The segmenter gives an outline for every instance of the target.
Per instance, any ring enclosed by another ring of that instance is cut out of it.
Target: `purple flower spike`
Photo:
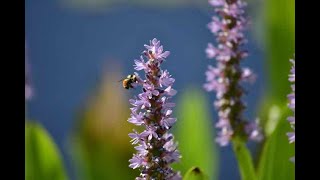
[[[208,26],[209,30],[216,36],[217,44],[215,47],[212,43],[209,43],[205,51],[208,59],[216,59],[217,62],[216,67],[209,65],[206,75],[206,82],[203,88],[209,92],[212,91],[216,92],[216,100],[213,105],[218,109],[219,120],[216,126],[220,131],[216,140],[221,146],[225,146],[229,144],[230,140],[237,136],[245,140],[249,139],[259,141],[263,138],[261,130],[256,122],[249,122],[244,119],[242,113],[245,108],[245,106],[241,99],[244,93],[244,89],[240,86],[241,82],[253,82],[257,78],[249,68],[241,68],[240,63],[248,54],[247,52],[241,49],[241,45],[245,44],[247,40],[245,38],[243,32],[248,24],[247,20],[244,16],[244,8],[247,4],[241,0],[209,0],[209,4],[214,8],[218,16],[214,16]]]
[[[137,177],[136,180],[158,179],[171,180],[181,180],[180,172],[175,172],[170,166],[171,163],[178,162],[181,156],[174,141],[173,135],[167,131],[173,126],[177,119],[172,117],[172,108],[176,105],[168,101],[178,92],[172,88],[175,79],[171,77],[171,76],[167,70],[161,70],[161,63],[170,55],[169,51],[163,51],[163,47],[158,40],[154,38],[150,43],[150,45],[145,45],[146,49],[143,54],[149,60],[145,61],[142,55],[139,60],[135,60],[134,69],[138,71],[144,70],[145,75],[145,79],[141,79],[137,73],[134,73],[137,77],[136,87],[141,85],[142,93],[138,94],[138,97],[128,100],[133,107],[131,109],[131,116],[127,121],[131,123],[144,128],[144,131],[140,133],[134,130],[134,132],[129,134],[132,144],[138,144],[135,148],[138,152],[129,160],[130,164],[129,167],[134,169],[138,168],[140,171],[140,177]]]
[[[294,58],[289,61],[293,64],[292,65],[289,76],[289,81],[294,84],[291,85],[292,93],[288,95],[288,98],[289,102],[288,106],[293,112],[293,116],[289,117],[288,116],[288,120],[293,130],[293,132],[291,132],[287,133],[288,139],[289,139],[289,143],[294,143],[295,141],[295,60]],[[295,157],[291,158],[291,161],[294,162],[294,158]]]

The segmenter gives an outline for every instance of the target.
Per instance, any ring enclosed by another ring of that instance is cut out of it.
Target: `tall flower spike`
[[[170,164],[178,161],[181,157],[176,145],[172,134],[168,132],[177,120],[178,119],[172,117],[172,108],[176,105],[170,102],[171,97],[178,92],[172,88],[175,79],[171,77],[171,76],[167,70],[161,70],[161,63],[170,55],[169,51],[163,51],[163,47],[158,40],[154,38],[150,43],[150,45],[145,45],[146,50],[143,53],[139,60],[135,60],[135,70],[139,71],[143,70],[145,74],[145,79],[143,79],[136,73],[135,73],[137,80],[134,85],[135,87],[142,86],[142,93],[138,94],[138,97],[129,100],[133,108],[131,108],[131,116],[128,121],[138,126],[143,126],[144,131],[140,133],[134,130],[134,133],[129,134],[132,144],[138,144],[135,148],[137,151],[129,161],[130,163],[129,167],[134,169],[139,168],[141,173],[135,180],[180,180],[181,178],[180,172],[175,172],[170,166]],[[147,61],[143,60],[145,56],[148,60]]]
[[[219,120],[216,126],[220,131],[216,140],[221,146],[225,146],[229,144],[230,140],[236,136],[245,140],[250,139],[258,141],[262,139],[262,134],[257,122],[250,122],[245,120],[242,113],[245,108],[245,106],[241,99],[244,93],[243,89],[240,85],[241,82],[252,82],[256,78],[249,68],[240,68],[240,62],[247,56],[247,52],[241,49],[240,46],[246,42],[243,32],[247,24],[247,20],[244,16],[244,8],[247,4],[241,0],[209,0],[210,5],[214,8],[218,16],[214,16],[208,26],[211,32],[216,36],[217,46],[209,43],[206,50],[207,58],[212,59],[216,58],[217,64],[215,67],[209,65],[206,75],[206,82],[203,87],[208,91],[215,91],[217,100],[213,103],[218,110]]]
[[[293,111],[293,116],[288,117],[288,120],[293,130],[293,132],[291,132],[287,133],[288,138],[290,143],[294,143],[295,141],[295,60],[294,58],[289,61],[293,64],[292,65],[289,76],[289,81],[293,84],[291,85],[292,93],[288,95],[289,105],[288,103],[289,108]],[[294,157],[293,157],[291,159],[294,163]]]

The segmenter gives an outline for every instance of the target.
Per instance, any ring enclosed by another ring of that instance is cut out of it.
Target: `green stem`
[[[237,159],[240,172],[242,180],[256,180],[257,178],[254,168],[253,161],[250,152],[246,146],[246,144],[242,141],[240,139],[236,139],[236,137],[232,142],[233,146],[233,150],[235,154]]]

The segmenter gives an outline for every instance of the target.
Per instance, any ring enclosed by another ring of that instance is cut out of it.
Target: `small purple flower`
[[[295,133],[294,132],[291,132],[287,133],[289,140],[290,144],[291,143],[295,142]]]
[[[165,94],[169,95],[167,96],[172,96],[176,95],[177,91],[175,90],[170,86],[168,87],[164,90]]]
[[[134,111],[131,113],[131,117],[128,119],[128,123],[129,122],[131,123],[139,126],[143,124],[144,123],[143,118],[144,120],[144,116],[143,113],[139,112],[138,115],[136,111]]]
[[[256,80],[256,77],[254,73],[253,75],[253,72],[248,68],[243,68],[242,74],[241,75],[241,79],[244,81],[252,83]]]
[[[289,81],[291,82],[295,82],[295,61],[296,60],[292,59],[290,61],[293,65],[290,71],[292,73],[290,74],[289,75]]]
[[[222,146],[224,146],[228,145],[230,140],[231,140],[233,133],[233,131],[229,125],[230,124],[226,125],[222,127],[220,132],[218,132],[218,137],[216,138],[216,142]]]
[[[157,127],[150,126],[146,128],[148,128],[148,129],[142,132],[141,135],[141,136],[145,137],[150,141],[153,139],[151,138],[158,139],[158,134],[156,133]]]
[[[143,141],[144,136],[143,136],[136,131],[134,129],[134,133],[129,133],[129,137],[133,139],[131,140],[132,144],[136,144],[140,142],[141,141]]]
[[[289,61],[293,64],[292,65],[289,76],[289,81],[294,84],[291,85],[292,93],[288,95],[288,98],[289,102],[288,106],[293,112],[293,116],[288,117],[287,121],[288,120],[293,130],[293,132],[288,132],[287,134],[289,141],[289,143],[294,143],[295,141],[295,60],[294,58]],[[294,157],[290,159],[294,162]]]
[[[210,43],[208,43],[208,45],[205,52],[206,52],[207,56],[207,58],[211,59],[215,57],[216,57],[216,56],[219,52],[220,51],[216,48]]]
[[[172,85],[175,81],[175,79],[171,77],[171,76],[167,70],[166,70],[162,72],[159,80],[160,86],[161,87],[165,86],[167,87]]]
[[[145,76],[145,80],[141,79],[137,73],[135,73],[138,82],[134,85],[142,87],[142,93],[138,94],[138,97],[128,100],[133,107],[131,108],[131,116],[128,120],[128,122],[144,128],[144,131],[140,133],[136,131],[130,134],[132,144],[136,144],[135,148],[137,152],[130,161],[129,159],[130,165],[128,166],[134,169],[139,168],[141,175],[135,179],[138,180],[156,179],[177,180],[181,180],[181,176],[179,172],[175,172],[170,166],[171,163],[177,162],[180,160],[181,156],[173,139],[173,135],[167,131],[173,126],[177,119],[172,117],[172,108],[176,105],[169,100],[178,92],[171,87],[175,81],[171,76],[167,70],[162,71],[160,66],[170,54],[169,51],[163,51],[163,47],[157,39],[153,39],[150,43],[150,45],[145,45],[146,49],[143,53],[148,60],[146,62],[142,55],[139,60],[135,60],[134,69],[138,71],[144,70]]]
[[[225,1],[224,3],[224,0],[209,0],[209,3],[213,6],[220,6],[224,5]]]
[[[241,0],[209,0],[209,4],[214,8],[218,16],[214,16],[208,26],[211,32],[216,36],[217,46],[215,46],[211,43],[209,43],[205,51],[208,59],[216,59],[217,62],[216,67],[209,65],[206,74],[206,82],[204,85],[204,89],[208,91],[215,91],[216,95],[216,100],[213,105],[218,109],[219,120],[215,126],[220,129],[216,142],[223,146],[228,145],[230,140],[231,140],[236,136],[245,140],[249,139],[259,141],[263,138],[261,130],[256,122],[248,122],[243,117],[243,110],[245,109],[245,105],[241,99],[244,93],[241,82],[253,82],[257,78],[249,68],[241,68],[240,63],[248,54],[246,51],[241,49],[241,45],[245,44],[247,41],[244,36],[243,30],[244,31],[248,23],[246,17],[244,17],[244,10],[246,3]]]
[[[208,28],[210,29],[212,33],[214,33],[218,32],[221,28],[221,26],[223,26],[222,22],[218,21],[220,20],[215,16],[213,18],[212,16],[212,21],[208,24]]]
[[[146,70],[147,70],[147,66],[145,62],[144,61],[143,57],[141,55],[140,60],[134,60],[135,64],[134,66],[136,67],[134,69],[138,71],[143,70],[141,69]]]
[[[167,129],[170,129],[174,123],[175,123],[177,119],[175,118],[166,118],[162,119],[161,123],[162,121],[161,125]]]
[[[147,161],[144,159],[145,158],[138,155],[134,155],[132,159],[129,160],[130,164],[129,167],[133,169],[134,169],[138,168],[142,166],[146,166],[147,165]]]
[[[155,37],[154,39],[150,41],[150,45],[143,45],[145,46],[147,50],[146,52],[148,56],[151,60],[156,60],[161,63],[162,61],[170,55],[170,52],[168,51],[163,52],[163,46],[160,45],[160,41],[158,41]],[[150,55],[152,56],[149,56]]]
[[[249,135],[249,139],[251,139],[257,141],[261,141],[263,139],[263,135],[260,133],[261,131],[259,124],[259,120],[257,118],[256,122],[252,122],[248,123],[245,127],[245,133]]]
[[[139,155],[146,156],[148,153],[147,149],[148,147],[144,141],[142,141],[139,145],[134,148],[137,150],[137,151]]]

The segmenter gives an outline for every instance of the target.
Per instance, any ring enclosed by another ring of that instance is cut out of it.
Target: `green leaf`
[[[27,180],[64,180],[68,179],[66,175],[59,151],[48,132],[39,124],[34,122],[27,121],[25,125],[25,173],[26,171],[25,178]]]
[[[197,167],[193,167],[189,169],[183,178],[183,180],[207,180],[209,179],[207,175],[201,170],[199,170],[201,169]]]
[[[288,76],[290,67],[289,59],[292,58],[295,51],[295,0],[269,0],[265,2],[265,9],[264,13],[266,26],[265,27],[265,34],[266,52],[267,60],[266,64],[268,68],[268,72],[270,76],[271,88],[271,93],[274,98],[281,102],[286,99],[286,95],[290,92],[290,88],[288,80]]]
[[[289,143],[286,133],[292,131],[288,122],[287,122],[285,118],[280,120],[275,130],[267,140],[264,146],[262,151],[258,168],[258,180],[295,180],[294,168],[294,164],[288,159],[294,155],[294,145]]]
[[[215,128],[213,124],[213,120],[208,112],[210,112],[208,108],[210,107],[214,108],[207,100],[206,98],[200,90],[191,88],[186,88],[186,92],[179,97],[180,99],[177,104],[177,107],[179,107],[177,115],[178,120],[174,127],[174,133],[176,137],[178,144],[178,148],[182,155],[181,163],[174,164],[174,167],[182,171],[182,174],[186,173],[189,168],[193,166],[199,167],[201,169],[205,172],[211,173],[208,175],[210,179],[217,179],[218,175],[218,153],[215,141],[215,133],[214,135]]]
[[[239,169],[241,175],[241,179],[244,180],[257,180],[255,172],[252,158],[250,152],[246,146],[246,144],[240,140],[235,139],[232,141],[233,145],[233,149],[238,163]]]

